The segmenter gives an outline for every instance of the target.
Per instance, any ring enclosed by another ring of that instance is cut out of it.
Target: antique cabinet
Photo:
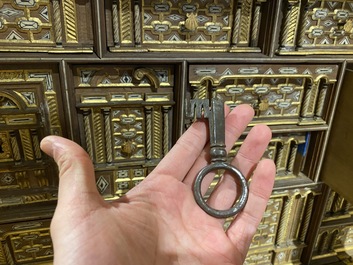
[[[140,183],[166,154],[192,121],[184,115],[188,98],[206,99],[212,90],[232,108],[240,104],[248,104],[254,108],[255,116],[249,127],[234,145],[228,157],[235,156],[250,128],[259,123],[265,123],[273,130],[273,136],[263,157],[274,159],[277,169],[275,186],[262,220],[253,239],[245,264],[348,264],[353,258],[353,212],[350,174],[353,170],[350,160],[352,156],[350,133],[352,121],[350,109],[353,51],[353,0],[182,0],[129,1],[122,0],[2,0],[0,6],[0,264],[51,264],[53,252],[49,229],[57,198],[58,173],[54,163],[39,148],[40,139],[50,134],[60,135],[76,141],[87,151],[95,166],[97,189],[106,200],[118,198]]]

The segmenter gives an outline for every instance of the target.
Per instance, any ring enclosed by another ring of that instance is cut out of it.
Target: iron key
[[[210,145],[210,153],[211,163],[200,170],[196,177],[193,188],[194,197],[197,203],[205,212],[214,217],[219,218],[227,218],[235,215],[242,210],[246,203],[249,193],[247,181],[243,174],[234,166],[227,162],[227,153],[225,143],[225,129],[224,108],[224,104],[222,100],[218,98],[213,98],[209,101],[208,99],[194,99],[190,100],[190,105],[186,105],[190,108],[186,110],[186,116],[190,118],[193,117],[197,119],[205,118],[209,119]],[[238,179],[241,185],[241,193],[239,197],[231,208],[226,210],[218,210],[211,207],[207,204],[201,192],[201,185],[204,178],[207,174],[216,170],[224,170],[231,173],[233,177]]]

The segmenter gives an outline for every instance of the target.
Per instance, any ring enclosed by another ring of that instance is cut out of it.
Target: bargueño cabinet
[[[0,264],[50,264],[53,257],[49,226],[57,198],[58,175],[54,162],[40,150],[39,144],[42,138],[50,134],[60,135],[76,141],[88,152],[95,166],[97,188],[105,199],[110,200],[120,197],[143,180],[166,154],[192,121],[185,117],[186,98],[208,98],[210,88],[232,108],[240,104],[250,104],[255,110],[255,116],[249,127],[259,123],[267,123],[273,131],[273,137],[264,155],[274,160],[277,167],[275,186],[262,220],[253,239],[245,264],[345,264],[352,260],[353,252],[352,162],[351,112],[353,55],[353,0],[194,0],[148,0],[1,0],[0,6]],[[228,157],[234,157],[248,130],[234,145]]]

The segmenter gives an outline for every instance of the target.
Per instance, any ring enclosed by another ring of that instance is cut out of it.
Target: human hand
[[[249,190],[249,197],[246,205],[225,232],[223,228],[224,220],[212,217],[205,213],[196,203],[193,196],[192,185],[198,171],[208,163],[207,127],[204,122],[198,121],[193,124],[179,139],[171,150],[146,179],[120,199],[110,202],[104,201],[97,190],[92,162],[86,152],[74,142],[57,136],[50,136],[43,139],[41,143],[42,150],[54,158],[60,170],[58,204],[50,226],[54,249],[54,264],[77,265],[81,264],[118,265],[164,265],[175,264],[206,265],[243,264],[250,244],[264,211],[274,183],[275,169],[273,161],[268,159],[260,160],[271,138],[271,132],[266,125],[256,125],[250,131],[232,163],[248,178],[252,178]],[[226,145],[229,150],[251,120],[254,113],[251,107],[241,104],[226,116]],[[224,177],[207,202],[216,209],[226,209],[232,206],[236,193],[236,183],[232,177]],[[208,176],[204,179],[202,190],[206,191],[211,180]]]

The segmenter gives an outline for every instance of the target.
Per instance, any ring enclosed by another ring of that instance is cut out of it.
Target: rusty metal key
[[[224,106],[224,102],[218,98],[209,99],[193,99],[188,102],[187,107],[186,116],[189,118],[194,118],[198,119],[205,118],[209,119],[210,145],[210,157],[211,163],[200,170],[196,177],[193,188],[194,197],[198,205],[208,214],[217,218],[227,218],[238,214],[246,204],[249,192],[247,181],[243,174],[234,166],[227,162],[227,154],[225,142],[225,129]],[[201,190],[201,185],[204,178],[208,173],[217,170],[224,170],[239,181],[241,188],[241,193],[231,208],[224,210],[218,210],[209,206],[203,196]]]

